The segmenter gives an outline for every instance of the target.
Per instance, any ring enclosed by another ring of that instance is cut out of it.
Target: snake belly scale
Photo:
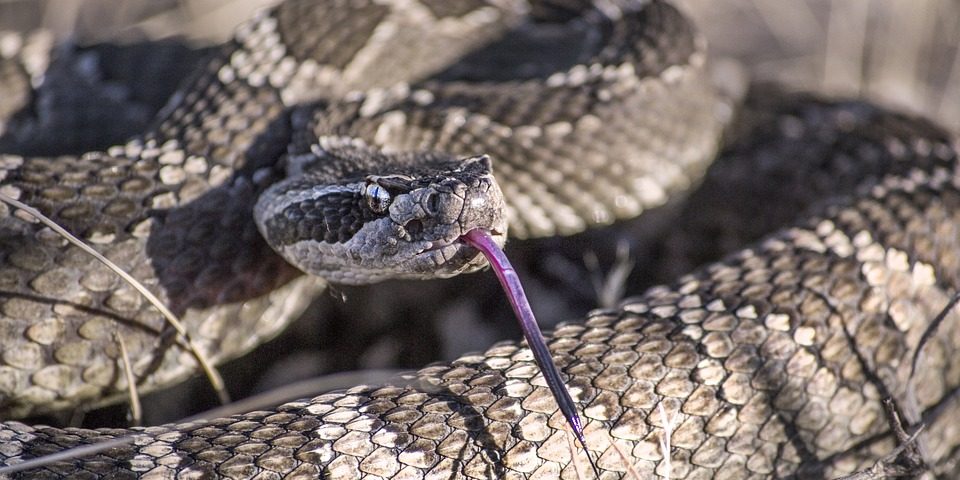
[[[660,1],[408,1],[287,1],[247,23],[175,94],[150,131],[124,145],[75,157],[0,157],[3,188],[87,239],[169,301],[209,356],[218,361],[237,356],[278,331],[325,283],[290,267],[304,250],[325,259],[299,265],[340,283],[378,280],[392,268],[387,257],[409,249],[444,276],[483,266],[472,252],[450,244],[476,217],[484,229],[521,238],[573,233],[640,213],[691,187],[712,157],[732,104],[707,79],[703,42],[676,9]],[[857,152],[874,160],[863,183],[810,220],[662,288],[554,332],[547,339],[584,411],[589,447],[612,478],[627,471],[610,443],[616,442],[640,471],[663,474],[657,405],[677,414],[671,478],[731,478],[835,474],[862,468],[892,448],[878,399],[889,395],[930,425],[924,435],[927,460],[948,470],[960,437],[940,416],[958,410],[951,396],[960,383],[952,357],[960,343],[953,316],[927,344],[917,378],[910,379],[909,362],[928,324],[957,286],[960,218],[956,146],[949,135],[926,123],[876,109],[812,106],[816,120],[859,140]],[[575,476],[561,418],[526,349],[503,343],[485,352],[419,371],[406,386],[364,386],[259,412],[201,423],[136,429],[134,444],[45,468],[39,475],[269,478],[295,474],[333,478],[513,478]],[[8,417],[122,396],[124,388],[114,333],[124,335],[138,379],[149,390],[189,374],[196,366],[139,297],[48,231],[8,212],[0,221],[3,341],[0,402]],[[10,461],[130,432],[126,430],[62,430],[8,422],[0,426],[1,458]],[[311,230],[290,222],[329,212],[340,220]],[[467,208],[504,201],[503,216]],[[475,203],[464,189],[479,184],[487,197]],[[823,138],[801,124],[785,134]],[[435,182],[422,180],[425,165],[441,172]],[[386,231],[392,240],[372,240],[373,230]],[[337,255],[352,265],[330,267]],[[408,269],[389,276],[423,276]],[[491,166],[500,187],[487,183]],[[874,123],[892,124],[878,135]]]

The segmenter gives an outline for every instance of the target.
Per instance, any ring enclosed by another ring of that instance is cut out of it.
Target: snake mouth
[[[415,256],[426,260],[433,265],[433,270],[442,277],[475,271],[481,269],[487,265],[486,258],[481,251],[466,242],[465,234],[450,240],[428,241]],[[493,238],[496,243],[502,246],[506,239],[506,234],[498,230],[490,229],[480,229]]]
[[[480,230],[493,237],[499,240],[505,240],[506,234],[496,229],[490,229],[479,227],[470,230],[466,233],[450,240],[445,239],[431,240],[426,240],[422,242],[423,246],[417,254],[437,250],[452,245],[467,245],[465,238],[470,231],[476,230]]]
[[[467,236],[473,231],[482,231],[488,236],[494,239],[495,242],[502,248],[506,241],[506,233],[494,228],[486,229],[488,228],[474,228],[457,238],[454,242],[454,244],[460,245],[476,251],[478,253],[482,253],[477,249],[467,240]]]
[[[439,252],[447,254],[453,254],[459,251],[464,251],[481,253],[465,241],[466,233],[452,240],[448,240],[426,241],[421,249],[415,254],[416,256],[432,254],[435,252]],[[495,239],[496,242],[502,246],[506,239],[506,234],[494,229],[484,229],[480,228],[474,230],[482,230]]]
[[[506,240],[506,233],[494,228],[489,229],[483,228],[476,228],[469,231],[463,235],[457,238],[455,242],[461,244],[474,248],[466,239],[470,232],[476,230],[484,232],[495,240],[498,245],[503,246]]]
[[[505,245],[506,239],[506,233],[495,229],[476,228],[469,231],[455,240],[454,244],[456,245],[469,255],[469,263],[473,264],[478,263],[481,265],[486,265],[486,257],[481,250],[477,249],[472,243],[467,240],[467,236],[474,231],[480,231],[490,238],[501,248]]]

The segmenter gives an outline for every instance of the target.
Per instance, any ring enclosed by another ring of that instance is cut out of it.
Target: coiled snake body
[[[217,361],[235,357],[281,329],[324,283],[296,272],[274,249],[302,268],[340,283],[454,274],[482,266],[475,253],[454,241],[470,227],[523,238],[567,233],[637,215],[696,183],[713,155],[732,103],[708,81],[702,42],[679,12],[659,1],[536,2],[534,1],[286,2],[244,25],[172,99],[150,132],[122,146],[77,157],[1,157],[3,191],[36,206],[95,245],[162,296],[179,313],[204,352]],[[955,412],[960,366],[950,360],[960,341],[952,314],[931,338],[920,339],[955,289],[960,271],[957,157],[951,137],[930,124],[858,104],[809,103],[786,104],[769,128],[780,143],[750,145],[749,151],[829,143],[815,165],[796,165],[796,172],[822,171],[850,189],[814,218],[664,287],[552,333],[550,345],[587,420],[588,447],[612,477],[628,470],[610,442],[627,454],[631,468],[681,479],[839,474],[868,466],[894,447],[879,399],[891,397],[908,423],[929,423],[918,441],[934,473],[956,469],[960,432],[945,419]],[[446,365],[425,368],[405,386],[364,387],[207,423],[144,428],[131,445],[48,467],[38,474],[274,477],[293,473],[334,478],[573,477],[575,472],[559,412],[525,348],[504,344]],[[195,362],[137,295],[48,230],[9,213],[0,220],[3,333],[0,402],[9,417],[119,396],[124,392],[118,341],[123,338],[139,382],[151,389],[195,371]],[[9,462],[127,432],[120,430],[61,430],[9,422],[0,427],[0,457]],[[660,456],[661,408],[678,414],[670,463]],[[921,345],[920,369],[911,373],[911,358]],[[500,187],[490,181],[490,158]]]

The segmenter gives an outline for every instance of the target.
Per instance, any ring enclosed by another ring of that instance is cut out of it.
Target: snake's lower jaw
[[[456,246],[470,256],[470,260],[468,263],[469,268],[465,269],[463,273],[477,271],[488,266],[487,258],[478,250],[469,244],[461,237],[456,241]],[[500,249],[503,249],[507,239],[506,230],[488,229],[479,229],[485,231],[489,237],[493,240]]]
[[[460,237],[452,241],[435,243],[417,254],[420,259],[428,261],[437,266],[430,276],[441,278],[445,278],[480,270],[487,266],[487,261],[480,251],[469,245]],[[507,237],[505,229],[499,230],[495,229],[479,228],[487,232],[502,249]]]

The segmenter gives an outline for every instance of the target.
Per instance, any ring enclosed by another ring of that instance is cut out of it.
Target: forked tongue
[[[582,422],[577,412],[575,404],[564,383],[549,351],[526,296],[517,274],[504,253],[486,230],[475,229],[462,236],[461,240],[480,251],[487,259],[505,291],[517,318],[526,341],[533,354],[535,361],[542,373],[561,411],[577,438],[586,451]],[[600,477],[598,468],[587,450],[587,456],[598,478]]]

